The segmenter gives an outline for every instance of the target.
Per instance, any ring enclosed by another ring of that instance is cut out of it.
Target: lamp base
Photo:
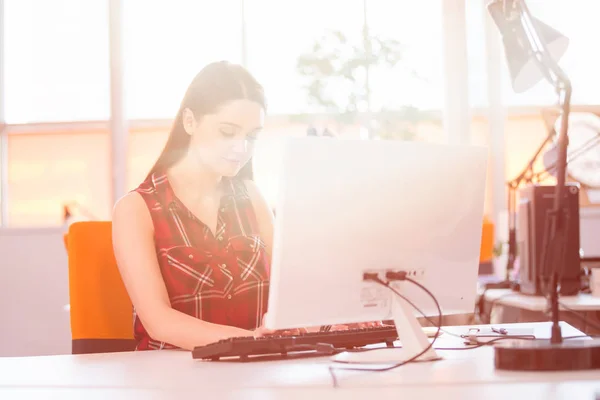
[[[575,340],[565,339],[562,343],[553,344],[548,340],[533,340],[529,341],[517,340],[509,340],[500,342],[494,345],[495,349],[495,368],[500,370],[521,371],[567,371],[600,369],[600,340]]]

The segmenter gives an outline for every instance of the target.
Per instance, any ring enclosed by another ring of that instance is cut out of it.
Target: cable
[[[418,358],[431,349],[442,331],[450,335],[464,339],[464,336],[458,335],[442,330],[442,312],[439,303],[431,291],[419,283],[409,278],[403,272],[393,273],[388,272],[385,277],[390,279],[386,282],[382,280],[375,274],[365,274],[364,279],[372,281],[384,286],[390,290],[397,296],[405,301],[427,320],[438,328],[433,339],[427,348],[408,360],[400,362],[390,366],[381,368],[335,368],[329,365],[328,370],[332,378],[334,388],[339,387],[337,378],[334,371],[336,369],[355,371],[364,371],[381,372],[388,371],[413,362],[419,362]],[[391,280],[407,281],[418,287],[429,295],[436,305],[438,312],[438,322],[437,324],[410,300],[400,293],[394,288],[389,285]],[[490,345],[503,340],[543,340],[531,335],[515,336],[499,337],[483,342],[478,342],[474,345],[463,347],[450,347],[434,348],[437,350],[470,350]],[[566,310],[588,323],[587,319],[563,304],[559,304]],[[492,301],[490,306],[493,307],[496,302],[503,298],[518,293],[509,293]],[[591,335],[580,335],[562,338],[565,339],[572,339],[590,337],[595,337]],[[600,326],[590,323],[591,326],[600,330]],[[360,351],[382,350],[380,349],[364,349]]]
[[[400,293],[395,289],[389,285],[389,281],[387,285],[382,281],[395,295],[399,297],[405,301],[410,305],[425,319],[434,326],[438,327],[440,331],[447,335],[452,336],[463,339],[464,338],[460,335],[450,332],[439,327],[440,323],[439,324],[432,320],[432,318],[428,316],[408,298]]]
[[[397,273],[397,275],[391,274],[388,272],[385,277],[391,280],[402,280],[407,281],[415,285],[427,293],[431,297],[435,304],[438,311],[438,320],[436,333],[433,339],[425,349],[407,360],[397,363],[387,367],[377,368],[337,368],[339,369],[355,371],[365,371],[382,372],[391,370],[397,368],[415,361],[424,354],[428,352],[432,348],[440,333],[442,324],[442,318],[443,314],[439,303],[434,295],[429,290],[419,283],[407,277],[405,273]],[[375,282],[391,290],[394,294],[404,298],[401,294],[396,291],[393,287],[389,286],[390,282],[385,282],[376,275],[374,274],[365,274],[365,279]],[[329,366],[329,371],[332,378],[334,388],[338,388],[338,383],[334,371],[335,367]],[[408,302],[413,306],[412,302]]]
[[[444,348],[436,348],[436,350],[453,350],[451,351],[458,350],[470,350],[490,345],[503,340],[510,340],[514,339],[523,340],[541,340],[536,338],[532,335],[520,335],[522,336],[517,336],[497,337],[484,342],[478,341],[477,340],[477,344],[465,347],[458,347],[450,348],[452,347]]]
[[[389,287],[395,294],[404,300],[410,305],[424,318],[433,325],[436,326],[436,323],[419,308],[410,300],[406,297],[393,288]],[[455,350],[453,349],[461,350],[475,348],[480,347],[485,344],[481,343],[473,347],[451,348],[442,348],[436,347],[435,350]],[[465,336],[453,333],[443,329],[439,329],[442,333],[461,339],[465,339]],[[512,336],[500,339],[527,339],[534,338],[530,335],[523,335],[519,336],[513,335]],[[518,294],[519,293],[508,293],[492,301],[491,307],[493,307],[494,303],[502,299],[502,298]]]
[[[363,371],[382,372],[391,370],[413,362],[419,362],[418,358],[431,349],[439,336],[441,331],[450,335],[464,339],[464,336],[458,335],[441,329],[443,314],[439,303],[433,293],[419,283],[407,277],[405,272],[393,273],[388,272],[385,277],[391,280],[386,282],[382,280],[375,274],[365,274],[363,279],[375,282],[387,288],[410,305],[426,319],[437,327],[436,333],[433,339],[427,347],[422,351],[408,360],[397,363],[387,367],[379,368],[335,368],[329,365],[328,370],[332,378],[333,386],[335,388],[339,387],[337,378],[334,371],[336,369],[355,371]],[[395,280],[407,281],[418,287],[429,295],[434,302],[438,311],[438,321],[436,325],[429,317],[412,302],[394,288],[390,286],[390,282]],[[470,350],[489,345],[499,341],[515,339],[528,340],[540,340],[531,335],[523,335],[521,336],[515,336],[499,337],[483,342],[478,342],[474,345],[466,347],[447,348],[436,348],[436,350]],[[510,295],[514,295],[514,293],[510,293],[494,300],[492,304],[501,299]],[[361,351],[380,350],[382,349],[365,349]],[[578,336],[564,338],[569,339],[578,337]]]

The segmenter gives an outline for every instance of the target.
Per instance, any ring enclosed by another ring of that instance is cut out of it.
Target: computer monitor
[[[382,278],[386,271],[405,271],[434,294],[445,314],[472,312],[475,302],[483,216],[487,158],[487,148],[473,146],[428,144],[416,142],[314,138],[292,138],[285,143],[276,210],[268,312],[264,322],[267,328],[280,329],[394,319],[405,354],[395,354],[391,351],[348,353],[336,357],[398,361],[417,354],[428,346],[429,342],[416,318],[416,311],[383,286],[363,280],[364,272],[379,272]],[[437,316],[438,310],[425,292],[407,282],[401,282],[394,287],[429,316]],[[429,350],[421,359],[436,359],[435,350]]]

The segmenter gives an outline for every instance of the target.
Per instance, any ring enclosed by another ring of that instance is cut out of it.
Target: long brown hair
[[[222,105],[231,101],[242,99],[246,99],[256,102],[266,109],[266,103],[263,88],[249,72],[243,66],[223,61],[207,64],[194,78],[187,89],[175,119],[165,146],[146,179],[159,170],[163,171],[169,168],[186,155],[190,141],[190,136],[186,132],[183,126],[183,111],[188,107],[197,119],[214,112]],[[243,179],[253,179],[252,159],[238,172],[237,177]]]

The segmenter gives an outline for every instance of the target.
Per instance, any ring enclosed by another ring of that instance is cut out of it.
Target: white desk
[[[157,400],[207,399],[212,400],[323,400],[404,400],[436,399],[447,400],[564,400],[597,400],[600,392],[600,383],[591,381],[557,382],[532,382],[522,383],[509,383],[500,385],[488,384],[451,385],[388,387],[372,388],[374,387],[329,389],[319,388],[261,388],[235,389],[220,393],[190,390],[126,389],[102,388],[77,389],[59,388],[50,392],[31,389],[10,389],[6,391],[0,390],[3,400],[29,400],[33,399],[56,400]]]
[[[527,295],[507,289],[490,289],[485,292],[485,313],[490,319],[483,322],[500,323],[514,323],[547,321],[548,317],[545,313],[547,306],[547,301],[544,297]],[[583,332],[592,335],[600,335],[600,330],[594,329],[593,325],[600,325],[600,297],[594,297],[589,294],[582,293],[576,296],[563,296],[559,298],[560,303],[578,313],[579,317],[561,307],[560,319],[567,322]]]
[[[501,305],[514,307],[534,311],[544,311],[547,305],[547,301],[544,297],[527,295],[512,291],[511,289],[490,289],[485,292],[485,301],[494,302],[495,305]],[[567,307],[576,311],[600,311],[600,297],[593,297],[591,294],[581,293],[576,296],[560,296],[559,301]]]
[[[364,398],[375,394],[380,398],[398,398],[399,394],[410,395],[406,398],[482,399],[533,398],[594,398],[591,394],[600,390],[600,371],[556,373],[527,373],[496,371],[494,367],[493,348],[483,347],[478,349],[457,351],[439,350],[444,360],[428,363],[414,363],[386,372],[336,371],[340,388],[333,388],[328,368],[331,364],[327,357],[282,361],[236,363],[193,360],[189,352],[177,351],[156,351],[107,354],[0,358],[0,398],[55,398],[63,400],[73,398],[132,399],[211,398],[261,398]],[[503,325],[508,329],[516,327],[533,327],[537,337],[548,337],[550,329],[547,323]],[[435,347],[453,347],[462,345],[460,339],[444,334]],[[563,324],[563,336],[576,336],[582,334],[570,325]],[[445,328],[456,333],[464,333],[467,327]]]

